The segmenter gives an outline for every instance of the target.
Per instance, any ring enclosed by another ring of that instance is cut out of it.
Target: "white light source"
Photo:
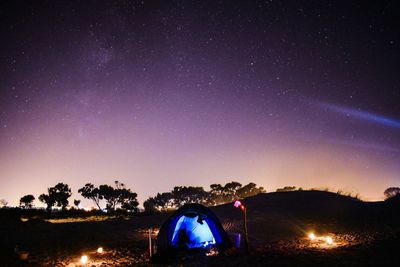
[[[310,240],[314,240],[316,237],[314,233],[310,233],[308,236]]]
[[[84,255],[80,257],[82,258],[80,260],[81,264],[86,265],[88,261],[88,256]]]
[[[104,248],[100,247],[97,249],[97,253],[102,254],[103,253],[103,249]]]
[[[325,238],[325,239],[328,245],[329,243],[329,245],[333,244],[333,239],[332,238],[328,236],[328,237]]]

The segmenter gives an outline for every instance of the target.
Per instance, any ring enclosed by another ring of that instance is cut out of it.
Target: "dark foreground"
[[[250,198],[245,201],[249,213],[249,227],[250,253],[233,249],[216,256],[194,255],[180,255],[171,265],[204,266],[204,265],[225,266],[397,266],[400,243],[400,202],[396,200],[392,201],[368,203],[326,192],[304,191],[300,192],[274,193],[264,194]],[[85,254],[89,258],[87,266],[149,266],[148,241],[148,232],[150,228],[157,230],[169,214],[127,218],[122,216],[118,217],[94,216],[82,219],[73,216],[79,222],[70,222],[71,220],[47,222],[33,214],[25,214],[22,219],[18,210],[0,210],[0,258],[1,266],[80,266],[80,257]],[[212,208],[227,231],[238,233],[242,228],[240,212],[229,204]],[[331,236],[334,242],[329,245],[322,241],[310,240],[307,236],[310,231],[321,237]],[[20,260],[16,251],[29,251],[27,260]],[[104,253],[98,254],[95,250],[100,246],[104,248]]]

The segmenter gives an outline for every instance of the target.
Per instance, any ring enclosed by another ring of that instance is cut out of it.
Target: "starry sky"
[[[281,186],[324,187],[358,193],[366,200],[381,199],[387,186],[400,186],[400,35],[400,10],[395,1],[198,1],[0,1],[0,197],[17,206],[20,197],[26,194],[38,195],[61,180],[73,188],[73,198],[81,198],[76,191],[87,182],[112,184],[114,180],[122,181],[139,194],[140,202],[159,192],[169,191],[174,185],[192,185],[208,187],[211,183],[224,183],[235,180],[245,183],[252,181],[272,191]]]

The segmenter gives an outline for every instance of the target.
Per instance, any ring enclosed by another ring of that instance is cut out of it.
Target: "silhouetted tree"
[[[164,193],[158,193],[155,197],[151,197],[145,201],[143,205],[144,205],[146,211],[152,213],[150,212],[159,211],[165,211],[169,209],[175,208],[174,199],[174,195],[170,192],[166,192]]]
[[[8,202],[4,199],[0,199],[0,208],[5,208],[7,206]]]
[[[83,187],[78,190],[78,191],[82,196],[83,197],[91,200],[95,203],[99,210],[101,210],[100,203],[100,202],[103,198],[102,194],[100,192],[99,188],[95,187],[93,184],[89,183],[88,183]]]
[[[257,195],[257,194],[266,192],[263,187],[259,187],[254,183],[250,183],[244,186],[237,182],[231,182],[224,185],[223,187],[221,184],[211,184],[210,187],[211,188],[210,192],[210,196],[207,202],[208,205],[217,205],[234,201],[235,199],[239,199]]]
[[[74,202],[73,202],[77,209],[79,209],[79,206],[81,202],[81,200],[74,199]]]
[[[115,188],[111,186],[107,185],[99,185],[99,193],[106,201],[106,205],[107,209],[111,211],[115,211],[118,206],[128,211],[136,211],[138,204],[137,198],[137,194],[129,189],[127,189],[125,185],[119,181],[115,181]]]
[[[130,189],[126,188],[125,184],[122,183],[118,181],[115,181],[115,186],[116,186],[115,190],[118,195],[118,203],[122,209],[126,210],[127,211],[137,211],[138,202],[137,199],[137,193],[131,191]]]
[[[188,203],[198,203],[206,205],[216,205],[231,202],[236,199],[243,198],[266,192],[263,187],[259,187],[254,183],[250,183],[242,187],[240,183],[232,181],[223,186],[220,184],[210,184],[210,191],[205,191],[203,187],[183,186],[175,186],[171,192],[159,193],[154,197],[149,197],[143,204],[146,212],[151,213],[159,211],[165,211],[169,209],[173,209],[178,208]]]
[[[387,188],[384,192],[385,198],[387,199],[400,195],[400,188],[398,187],[391,187]]]
[[[118,202],[118,194],[112,186],[104,184],[99,186],[99,191],[101,195],[106,201],[106,206],[107,210],[112,211],[114,211]]]
[[[153,197],[149,197],[148,199],[144,201],[143,206],[146,213],[148,213],[152,214],[160,210],[157,209],[157,208],[155,200]]]
[[[69,203],[68,198],[72,195],[71,190],[71,189],[67,184],[59,183],[57,185],[52,188],[50,188],[49,194],[53,195],[55,196],[56,204],[57,207],[62,207],[60,208],[65,209],[68,205]]]
[[[174,208],[174,197],[172,193],[170,192],[165,192],[167,193],[157,194],[157,195],[155,199],[158,206],[160,206],[163,210],[167,210],[173,208]]]
[[[203,204],[207,201],[209,197],[209,193],[204,190],[203,187],[181,186],[177,186],[173,189],[172,193],[174,201],[174,205],[177,207],[180,207],[188,203],[196,203]]]
[[[121,208],[127,211],[136,211],[139,209],[137,208],[139,204],[137,200],[137,193],[132,192],[128,189],[124,189],[120,192],[119,203],[120,201]]]
[[[225,184],[224,188],[223,189],[223,194],[225,203],[230,202],[231,202],[239,197],[237,191],[243,186],[238,182],[236,182],[232,181],[232,182]]]
[[[211,184],[210,186],[211,190],[209,191],[210,193],[210,197],[207,203],[209,205],[216,205],[220,204],[225,203],[224,194],[224,187],[220,184]]]
[[[29,207],[29,209],[33,207],[33,202],[35,199],[35,197],[33,195],[29,194],[30,195],[26,195],[20,198],[20,202],[19,206],[22,208],[28,209]]]
[[[208,205],[216,205],[230,202],[238,198],[238,194],[237,192],[242,186],[240,183],[232,181],[232,182],[227,183],[223,186],[220,184],[214,184],[210,185],[211,190],[210,191],[210,197],[208,201],[207,202]]]
[[[49,212],[54,205],[55,205],[55,201],[54,197],[50,197],[49,195],[45,194],[41,194],[38,198],[40,202],[44,203],[48,206],[46,208]]]
[[[254,183],[250,183],[242,187],[237,190],[237,195],[240,199],[252,196],[254,196],[261,193],[265,193],[267,191],[262,187],[256,187],[258,186]]]
[[[68,198],[72,195],[71,190],[71,188],[66,184],[62,183],[58,183],[53,187],[48,188],[48,194],[42,194],[39,196],[39,200],[47,205],[47,210],[49,210],[55,205],[62,208],[63,209],[65,209],[69,203]]]
[[[286,192],[295,191],[296,189],[296,187],[294,186],[286,186],[282,188],[279,188],[275,191],[278,192]]]

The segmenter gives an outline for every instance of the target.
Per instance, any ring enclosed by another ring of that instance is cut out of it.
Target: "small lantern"
[[[82,256],[81,257],[80,261],[82,265],[86,265],[88,261],[88,256],[84,255]]]
[[[327,244],[331,245],[332,243],[333,245],[333,241],[332,237],[329,236],[325,238]]]
[[[316,237],[314,233],[310,233],[308,236],[310,240],[315,240]]]

